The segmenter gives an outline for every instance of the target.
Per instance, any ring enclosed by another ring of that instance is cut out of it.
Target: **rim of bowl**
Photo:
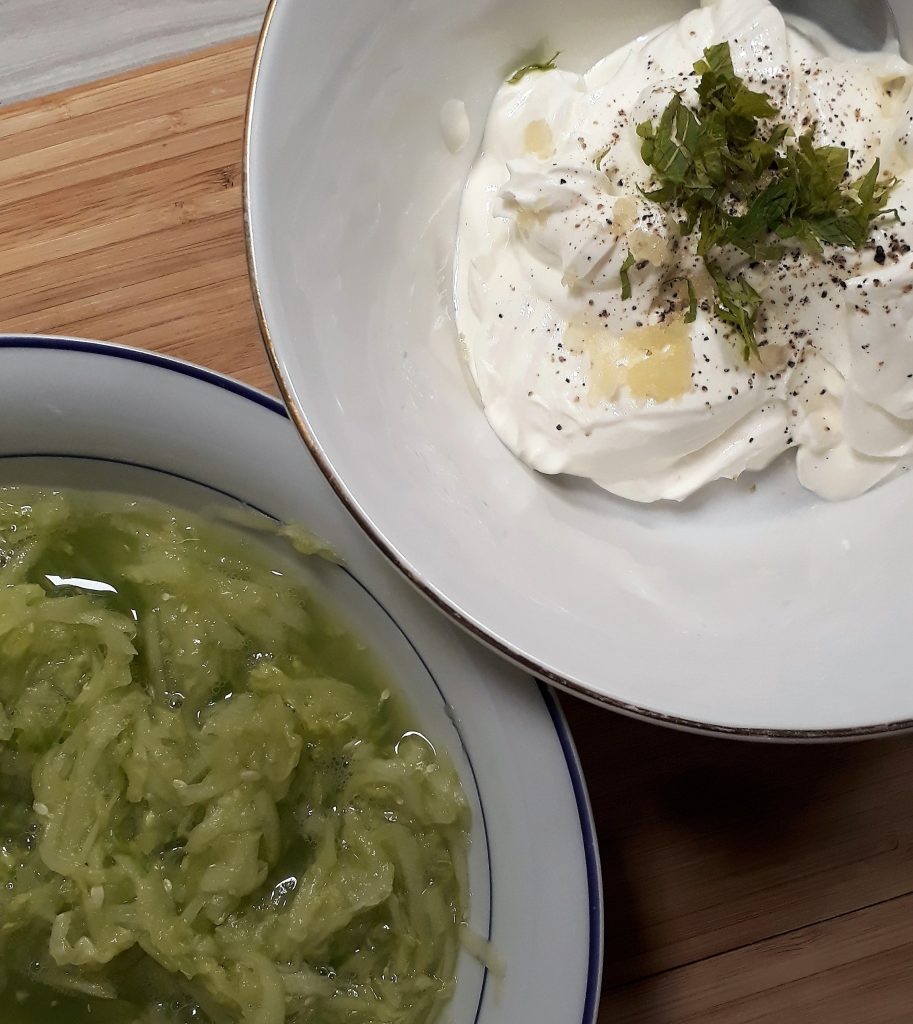
[[[582,1024],[594,1024],[598,1012],[603,968],[604,942],[603,889],[597,832],[586,780],[571,730],[563,710],[554,692],[540,680],[530,680],[538,687],[545,709],[554,729],[566,766],[578,815],[585,870],[589,935]],[[69,351],[136,362],[183,375],[251,402],[284,419],[294,421],[286,404],[259,389],[221,373],[180,358],[112,342],[106,342],[65,335],[26,335],[0,332],[0,351],[19,348]]]
[[[252,298],[262,340],[287,412],[319,468],[346,509],[369,538],[402,575],[451,620],[475,638],[529,674],[575,696],[630,717],[693,733],[726,738],[775,741],[818,742],[873,738],[913,730],[913,718],[864,726],[826,729],[794,729],[733,726],[668,714],[632,703],[592,689],[541,664],[514,645],[494,635],[482,624],[472,619],[438,588],[420,574],[383,534],[354,499],[329,459],[303,413],[294,400],[291,385],[271,333],[261,293],[254,246],[250,194],[251,141],[255,103],[269,31],[281,0],[269,0],[256,46],[244,117],[242,168],[242,196],[245,245]]]

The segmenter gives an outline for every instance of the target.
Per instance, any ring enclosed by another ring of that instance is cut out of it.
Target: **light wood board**
[[[825,748],[754,746],[671,733],[568,700],[564,701],[584,763],[598,825],[604,870],[607,954],[601,1017],[602,1024],[792,1024],[884,1024],[913,1020],[913,741],[906,738]],[[247,41],[0,112],[0,330],[73,334],[117,341],[181,356],[274,391],[251,309],[242,235],[240,180],[242,119],[254,44]]]

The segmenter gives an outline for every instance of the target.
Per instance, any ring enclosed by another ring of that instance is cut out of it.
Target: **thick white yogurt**
[[[718,0],[610,55],[584,75],[558,70],[531,74],[500,89],[493,103],[481,153],[469,176],[462,203],[455,278],[457,324],[488,418],[503,442],[537,471],[585,476],[618,495],[640,501],[684,498],[711,481],[762,468],[794,447],[800,483],[826,498],[852,498],[912,462],[913,445],[913,68],[895,54],[853,54],[816,34],[815,42],[788,26],[768,0]],[[868,170],[875,158],[902,180],[891,201],[901,217],[879,220],[862,252],[828,247],[824,258],[790,252],[778,263],[751,266],[738,252],[722,253],[721,262],[729,273],[741,271],[764,298],[756,330],[763,364],[742,360],[740,339],[712,313],[710,282],[695,251],[696,238],[681,238],[667,213],[638,194],[651,186],[650,170],[641,159],[637,123],[657,119],[676,89],[693,99],[692,66],[708,45],[729,40],[735,71],[755,89],[767,92],[799,134],[817,121],[816,143],[847,146],[853,178]],[[700,302],[695,323],[685,324],[685,275],[693,279]],[[632,296],[623,301],[620,270],[629,250],[639,261],[630,272]]]

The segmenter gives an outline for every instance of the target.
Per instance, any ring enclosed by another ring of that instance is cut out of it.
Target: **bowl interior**
[[[315,560],[307,566],[311,581],[377,654],[412,705],[423,732],[453,755],[473,810],[470,856],[471,924],[508,961],[510,976],[494,984],[486,968],[465,952],[460,959],[456,996],[448,1014],[453,1024],[494,1024],[494,1020],[578,1020],[591,1024],[599,980],[601,931],[598,865],[586,797],[566,728],[538,689],[450,627],[394,573],[345,514],[316,468],[302,462],[300,440],[278,403],[231,381],[186,365],[117,348],[67,340],[0,339],[0,484],[27,483],[100,489],[152,496],[193,509],[237,508],[240,501],[282,519],[305,524],[343,556],[343,567]],[[536,930],[542,912],[558,927]]]
[[[479,0],[388,3],[277,0],[264,42],[250,111],[247,193],[251,257],[259,303],[288,400],[319,461],[358,518],[396,563],[457,618],[503,652],[544,675],[629,711],[701,727],[786,734],[873,730],[913,718],[913,698],[899,656],[911,619],[901,596],[913,551],[913,534],[903,529],[913,503],[913,479],[899,479],[853,502],[829,506],[800,489],[786,460],[761,476],[717,484],[682,505],[638,507],[576,480],[534,475],[503,447],[486,422],[458,353],[451,306],[452,251],[462,183],[479,145],[490,98],[507,73],[530,57],[561,51],[560,65],[581,71],[616,46],[689,9],[683,0],[659,0],[651,5],[578,0],[557,7],[542,0]],[[441,131],[441,109],[450,98],[466,103],[472,137],[458,154],[449,152]],[[897,10],[903,36],[913,39],[913,7]]]

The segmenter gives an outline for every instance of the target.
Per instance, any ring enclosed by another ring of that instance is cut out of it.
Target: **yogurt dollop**
[[[827,499],[851,498],[911,463],[913,448],[913,67],[893,53],[857,55],[818,33],[804,35],[765,0],[717,0],[605,57],[584,76],[558,69],[530,74],[496,93],[482,149],[467,181],[461,209],[455,275],[457,325],[490,423],[507,447],[537,471],[585,476],[615,494],[638,501],[683,499],[711,481],[763,468],[792,447],[801,484]],[[642,157],[638,123],[657,120],[675,92],[694,97],[693,65],[710,45],[729,40],[735,73],[752,89],[767,93],[798,136],[815,124],[814,144],[847,147],[851,178],[862,176],[876,159],[901,180],[890,201],[898,214],[880,218],[863,250],[827,246],[822,256],[791,248],[777,261],[754,263],[733,249],[720,256],[728,273],[742,273],[763,299],[756,329],[760,358],[745,361],[737,333],[713,314],[713,285],[696,250],[697,236],[682,236],[671,213],[641,195],[657,184]],[[686,323],[689,279],[697,300],[696,319]],[[622,272],[629,253],[631,296],[622,299]]]

